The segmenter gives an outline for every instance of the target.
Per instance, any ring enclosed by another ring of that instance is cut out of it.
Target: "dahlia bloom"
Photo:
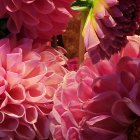
[[[83,30],[84,41],[86,49],[88,52],[91,58],[93,63],[97,63],[99,60],[107,58],[108,59],[110,58],[112,54],[119,52],[126,44],[127,42],[127,37],[125,36],[132,35],[133,35],[138,27],[138,24],[140,20],[140,5],[139,7],[140,0],[130,0],[124,1],[126,0],[90,0],[82,1],[77,0],[72,6],[73,9],[78,9],[78,5],[79,6],[79,10],[85,10],[81,12],[85,13],[83,16],[85,23]],[[85,14],[87,16],[85,17],[84,17]],[[83,5],[83,9],[82,8]]]
[[[68,22],[70,17],[71,17],[70,10],[69,6],[71,2],[71,0],[66,0],[68,1],[62,0],[14,0],[0,0],[0,18],[8,18],[8,22],[7,24],[9,31],[15,34],[19,34],[19,36],[24,37],[35,39],[35,38],[48,39],[54,35],[56,35],[62,33],[66,27],[66,23]]]
[[[100,62],[93,66],[90,57],[86,56],[83,66],[81,66],[77,72],[72,71],[66,74],[62,83],[59,87],[54,97],[54,106],[52,111],[50,114],[51,125],[50,126],[51,132],[54,140],[88,140],[127,140],[127,135],[130,131],[129,127],[135,122],[137,118],[140,114],[139,105],[139,64],[140,66],[139,57],[139,51],[140,43],[138,40],[140,39],[138,36],[128,37],[129,41],[122,55],[117,54],[113,56],[109,62],[105,60]],[[134,52],[131,55],[130,52]]]
[[[55,92],[59,84],[63,79],[63,77],[67,71],[61,66],[65,64],[66,60],[61,53],[53,49],[46,44],[42,44],[36,43],[37,44],[32,44],[33,41],[29,39],[23,39],[16,42],[15,38],[11,37],[12,38],[7,38],[0,40],[0,140],[33,140],[48,139],[50,135],[48,115],[52,109],[53,103],[52,99]]]

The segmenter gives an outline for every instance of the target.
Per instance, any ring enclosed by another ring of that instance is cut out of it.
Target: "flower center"
[[[131,125],[128,131],[128,140],[140,140],[140,117],[135,123]]]

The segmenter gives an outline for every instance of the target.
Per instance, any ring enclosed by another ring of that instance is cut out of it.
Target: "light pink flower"
[[[93,66],[91,61],[89,57],[86,57],[83,66],[79,68],[78,72],[70,72],[65,75],[64,79],[62,84],[57,91],[54,98],[54,106],[50,116],[51,120],[51,132],[54,140],[73,140],[71,139],[80,140],[127,140],[127,136],[128,128],[136,121],[136,117],[140,115],[139,104],[139,66],[139,52],[140,42],[138,42],[139,36],[134,36],[129,38],[129,42],[124,50],[122,55],[117,54],[111,58],[109,62],[105,60]],[[129,52],[133,52],[132,54]],[[130,55],[130,57],[127,56]]]
[[[72,0],[24,0],[0,0],[0,18],[8,18],[8,22],[7,24],[9,31],[13,33],[18,34],[22,37],[26,37],[36,39],[34,38],[49,39],[51,36],[56,35],[62,33],[66,27],[67,21],[68,23],[70,16],[71,18],[70,10],[69,6]]]
[[[3,140],[35,140],[46,139],[50,137],[49,122],[48,115],[52,109],[53,103],[53,96],[58,86],[63,79],[63,77],[67,71],[61,66],[65,63],[66,59],[61,53],[53,49],[46,44],[38,44],[40,43],[33,44],[31,39],[23,39],[16,42],[15,38],[11,38],[7,38],[0,40],[0,139]]]

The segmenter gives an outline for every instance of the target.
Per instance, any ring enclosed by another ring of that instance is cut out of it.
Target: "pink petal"
[[[7,118],[9,117],[5,118],[3,122],[0,126],[0,130],[5,131],[12,131],[16,130],[19,124],[19,121],[17,119],[13,118]]]
[[[6,73],[5,69],[2,67],[0,67],[0,77],[5,77]]]
[[[47,117],[43,116],[39,116],[37,121],[34,125],[33,123],[33,126],[40,139],[47,139],[49,137],[50,133],[49,125],[50,123]]]
[[[96,96],[92,99],[86,102],[85,103],[83,107],[85,109],[95,113],[111,113],[110,111],[112,106],[114,103],[115,102],[120,99],[121,99],[121,95],[120,97],[119,93],[115,92],[107,91],[109,92],[105,92]]]
[[[77,90],[74,89],[77,89],[77,85],[73,84],[70,85],[63,89],[62,96],[61,95],[62,100],[61,98],[62,104],[65,106],[63,107],[67,107],[69,104],[71,100],[77,100]]]
[[[44,51],[40,53],[41,57],[41,61],[48,63],[48,64],[55,61],[56,60],[56,56],[52,53],[48,51]]]
[[[8,0],[4,1],[5,6],[8,11],[11,12],[16,12],[18,9],[19,11],[19,9],[21,6],[22,2],[17,0]]]
[[[36,135],[34,131],[29,125],[24,123],[20,123],[17,129],[16,130],[17,135],[22,139],[23,138],[24,138],[28,140],[34,140],[34,139]]]
[[[26,91],[26,100],[30,102],[37,102],[42,98],[44,97],[46,93],[46,89],[44,85],[45,84],[39,83],[37,84],[35,84],[29,87]]]
[[[33,6],[31,10],[30,5],[24,5],[22,8],[22,16],[25,23],[26,24],[31,26],[35,26],[35,25],[39,24],[39,16],[37,12],[36,13],[34,8]]]
[[[47,115],[51,112],[53,107],[53,103],[49,102],[51,103],[44,103],[36,105],[36,107],[42,115]]]
[[[62,130],[62,134],[66,140],[67,134],[67,133],[70,127],[78,127],[78,125],[75,120],[71,113],[68,111],[66,111],[66,113],[65,111],[61,117],[61,125],[62,129],[61,127]]]
[[[117,83],[119,75],[115,75],[111,74],[112,75],[108,75],[106,76],[100,77],[96,79],[95,80],[93,83],[93,90],[97,93],[99,93],[109,91],[118,91],[119,89],[123,89],[122,85],[123,86],[121,83]]]
[[[62,134],[62,131],[61,126],[55,126],[55,130],[53,136],[54,138],[52,139],[57,140],[65,140]]]
[[[7,54],[7,70],[10,70],[10,68],[17,64],[22,62],[22,55],[19,51],[19,53],[15,53]]]
[[[14,85],[19,84],[22,78],[22,75],[20,74],[9,71],[7,71],[7,73],[6,78],[10,86],[11,89]]]
[[[7,96],[2,95],[5,97],[0,98],[0,109],[1,109],[7,105],[8,101],[8,100]]]
[[[0,124],[3,123],[3,122],[5,118],[5,114],[2,112],[0,112]]]
[[[139,104],[138,104],[134,102],[131,102],[133,101],[127,98],[125,98],[127,106],[128,106],[130,110],[138,116],[140,116],[140,111]]]
[[[103,61],[99,61],[101,62],[97,64],[97,68],[99,72],[100,76],[101,75],[109,74],[114,72],[114,70],[111,64],[109,64],[111,63],[106,60],[101,60]]]
[[[49,16],[54,22],[59,23],[65,23],[69,21],[70,17],[73,17],[71,15],[65,8],[61,7],[56,9],[50,14],[49,15]],[[54,17],[55,17],[55,18],[54,19]]]
[[[29,4],[34,2],[35,1],[37,0],[22,0],[23,2]]]
[[[69,140],[80,140],[80,138],[81,140],[80,135],[77,128],[73,127],[72,127],[68,130],[67,137],[66,139]]]
[[[14,87],[8,92],[6,92],[6,94],[10,101],[9,102],[11,103],[18,104],[22,103],[25,99],[26,98],[25,91],[24,87],[22,85],[18,84],[18,85]]]
[[[38,82],[44,77],[47,72],[47,70],[46,66],[42,63],[36,67],[28,76],[23,79],[22,80],[22,84],[27,88],[37,83]]]
[[[44,85],[53,86],[55,88],[57,86],[59,86],[57,85],[63,81],[63,77],[60,75],[56,73],[52,73],[52,74],[48,76],[46,74],[46,77],[45,77],[40,81],[46,84]]]
[[[25,113],[25,110],[23,105],[13,104],[7,104],[6,107],[3,108],[3,112],[9,116],[17,118],[21,118]]]
[[[24,64],[25,64],[25,68],[24,77],[27,77],[37,66],[38,64],[39,66],[39,60],[27,60],[29,61],[25,61]]]
[[[7,55],[10,51],[10,43],[8,38],[4,38],[6,39],[1,39],[0,42],[0,65],[3,65],[1,66],[6,67],[6,60],[5,62],[6,58],[6,53]]]
[[[48,14],[52,12],[55,8],[54,3],[50,1],[44,2],[46,1],[37,1],[35,0],[34,5],[35,3],[35,9],[39,12],[43,14]]]
[[[80,100],[84,102],[92,98],[94,94],[93,95],[92,88],[85,83],[86,82],[81,82],[78,87],[78,96]]]
[[[129,92],[132,88],[135,82],[135,78],[134,75],[128,72],[126,72],[122,71],[120,74],[120,76],[122,83],[126,88],[128,91]]]
[[[28,123],[32,124],[37,122],[38,115],[38,111],[37,110],[34,106],[30,105],[25,105],[25,109],[24,120]]]
[[[75,78],[78,83],[82,82],[84,80],[85,83],[90,86],[92,85],[93,79],[95,76],[91,70],[86,66],[84,66],[80,68],[77,72]]]
[[[1,76],[0,79],[0,96],[3,92],[4,93],[5,90],[7,86],[7,81],[5,81]]]
[[[130,110],[126,103],[127,101],[124,100],[126,99],[122,100],[119,100],[114,103],[112,107],[112,113],[115,119],[122,122],[123,123],[129,124],[133,123],[136,119],[136,115]]]
[[[88,121],[87,120],[87,124],[90,128],[91,129],[94,131],[98,133],[105,134],[120,134],[118,133],[123,132],[125,127],[120,124],[111,117],[107,115],[102,115],[100,116],[94,117]]]
[[[137,57],[139,53],[140,41],[140,40],[139,36],[135,35],[136,36],[128,36],[129,41],[123,51],[123,56]]]

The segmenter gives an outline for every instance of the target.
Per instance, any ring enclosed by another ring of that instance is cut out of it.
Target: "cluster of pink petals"
[[[19,34],[19,36],[24,37],[35,39],[36,38],[46,39],[50,39],[51,36],[59,34],[63,32],[66,26],[66,24],[71,16],[70,11],[70,4],[72,0],[0,0],[0,18],[8,18],[8,22],[7,24],[9,31],[15,34]]]
[[[97,63],[99,60],[104,59],[108,59],[110,58],[112,54],[116,53],[122,49],[126,44],[127,42],[127,38],[126,36],[135,34],[136,29],[138,28],[138,24],[140,21],[140,5],[139,7],[140,0],[99,0],[99,4],[95,7],[93,7],[93,15],[94,21],[90,20],[86,23],[84,39],[85,44],[87,51],[88,51],[93,63]]]
[[[54,106],[52,111],[50,115],[51,121],[50,129],[54,140],[118,140],[127,140],[128,127],[136,121],[137,116],[140,116],[140,103],[139,99],[140,97],[139,92],[140,94],[139,74],[140,70],[139,68],[140,64],[139,55],[140,41],[140,37],[136,36],[128,37],[129,42],[126,46],[121,55],[117,54],[112,57],[110,61],[105,60],[100,62],[93,66],[91,61],[88,56],[86,56],[84,64],[77,72],[72,71],[66,74],[64,78],[63,82],[56,92],[54,99]]]
[[[61,66],[66,63],[66,58],[62,54],[63,49],[59,48],[59,52],[50,47],[48,43],[44,44],[38,44],[40,43],[33,44],[33,41],[29,39],[23,39],[18,41],[13,37],[7,38],[0,40],[0,140],[35,140],[48,139],[50,135],[50,131],[49,126],[50,122],[48,118],[48,115],[52,109],[53,103],[53,96],[58,86],[62,82],[64,74],[68,71]]]

